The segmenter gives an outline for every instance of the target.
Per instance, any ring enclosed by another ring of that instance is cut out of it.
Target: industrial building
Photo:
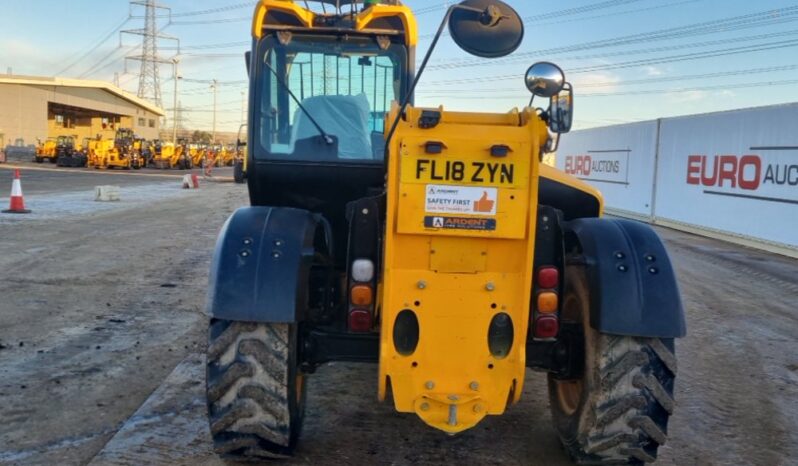
[[[132,128],[137,135],[146,139],[155,139],[159,138],[160,120],[165,114],[162,109],[109,83],[99,81],[59,78],[6,75],[0,77],[0,148],[6,145],[33,144],[48,137],[73,136],[78,141],[99,136],[105,139],[114,137],[116,130],[120,128]]]

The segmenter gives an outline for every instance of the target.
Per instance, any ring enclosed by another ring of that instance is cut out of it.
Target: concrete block
[[[95,201],[103,202],[107,202],[120,201],[120,188],[117,186],[112,186],[109,185],[105,186],[99,186],[95,187]]]

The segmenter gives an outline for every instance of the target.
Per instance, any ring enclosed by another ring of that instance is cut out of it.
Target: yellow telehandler
[[[57,138],[53,137],[48,138],[44,141],[38,141],[34,158],[35,163],[42,163],[47,160],[51,163],[56,163],[57,159],[57,149],[59,144],[66,138],[63,136]]]
[[[103,139],[98,135],[97,139],[89,142],[88,149],[87,166],[97,169],[104,169],[117,168],[127,170],[133,168],[138,169],[144,166],[143,158],[134,150],[135,140],[135,136],[132,130],[121,128],[116,131],[114,139]]]
[[[181,170],[191,169],[193,165],[186,140],[178,140],[177,144],[171,143],[164,143],[155,145],[155,152],[152,158],[152,167],[160,169],[170,169],[177,168]]]
[[[191,161],[191,165],[194,167],[203,167],[206,162],[207,150],[207,146],[198,144],[190,144],[189,147],[189,154]]]
[[[559,137],[571,129],[574,95],[560,67],[543,61],[531,66],[523,80],[533,97],[528,105],[502,113],[470,113],[413,106],[414,92],[447,25],[450,36],[462,50],[486,59],[508,56],[523,43],[524,23],[514,9],[500,0],[465,0],[450,6],[416,73],[417,23],[411,10],[397,1],[326,0],[322,1],[259,0],[252,25],[253,47],[247,56],[250,85],[247,179],[251,206],[239,208],[222,227],[212,261],[208,297],[207,408],[215,450],[221,455],[253,460],[291,456],[301,435],[308,383],[324,383],[323,376],[311,377],[316,367],[334,361],[378,363],[378,399],[389,400],[398,412],[416,414],[426,425],[452,435],[478,427],[484,417],[501,415],[521,398],[529,369],[545,373],[555,430],[569,456],[579,464],[636,464],[655,461],[659,446],[666,441],[677,365],[673,340],[686,334],[684,313],[673,270],[663,244],[652,229],[641,222],[602,218],[603,200],[597,189],[540,162],[544,153],[555,151]]]

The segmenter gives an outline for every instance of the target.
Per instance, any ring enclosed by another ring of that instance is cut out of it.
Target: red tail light
[[[534,334],[535,338],[547,339],[548,338],[554,338],[557,336],[559,329],[558,319],[553,316],[541,316],[536,319],[534,323]]]
[[[370,331],[373,325],[371,313],[367,310],[363,309],[353,309],[349,311],[348,325],[350,331],[357,332],[366,332]]]
[[[538,270],[538,284],[540,288],[549,289],[554,289],[558,287],[559,283],[559,270],[554,267],[543,267]]]

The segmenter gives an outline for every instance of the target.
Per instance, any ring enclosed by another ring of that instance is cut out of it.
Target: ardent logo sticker
[[[495,231],[497,224],[495,219],[457,217],[445,217],[427,216],[425,219],[425,228],[444,229],[451,229],[475,231]]]

